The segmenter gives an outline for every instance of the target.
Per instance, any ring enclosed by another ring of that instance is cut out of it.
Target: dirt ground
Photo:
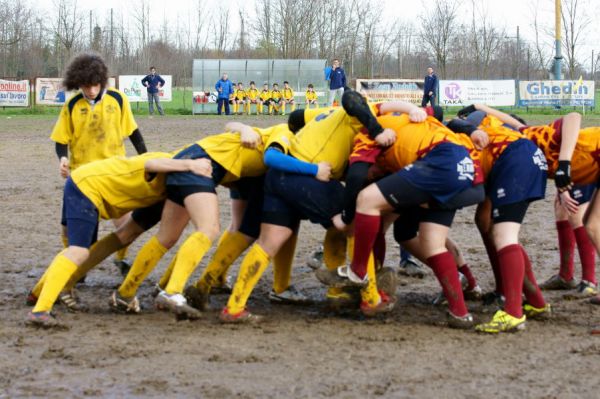
[[[398,291],[399,301],[393,313],[382,319],[366,320],[357,314],[333,315],[320,304],[303,308],[272,305],[267,299],[272,277],[269,269],[250,300],[250,309],[267,317],[264,323],[253,326],[230,326],[217,323],[217,312],[228,299],[223,295],[213,297],[214,311],[198,322],[176,321],[172,315],[153,310],[151,289],[177,249],[173,248],[141,288],[142,314],[133,316],[111,314],[107,305],[110,292],[122,280],[110,260],[90,274],[78,291],[90,312],[70,315],[57,305],[58,318],[70,327],[67,331],[47,331],[24,328],[23,321],[28,310],[24,303],[25,295],[60,248],[59,222],[63,179],[59,178],[53,144],[48,140],[54,117],[2,117],[0,124],[0,224],[3,228],[0,243],[0,397],[242,397],[493,397],[556,398],[596,396],[600,385],[600,338],[588,335],[589,327],[600,322],[600,309],[583,301],[566,301],[559,292],[546,295],[556,311],[551,321],[530,321],[522,333],[485,337],[474,332],[447,329],[444,310],[429,304],[439,289],[431,273],[422,280],[404,278]],[[533,261],[539,281],[556,272],[558,257],[552,208],[553,184],[549,184],[547,199],[533,204],[520,236]],[[209,134],[222,132],[225,119],[199,117],[138,118],[149,150],[171,150]],[[482,244],[472,220],[473,208],[460,211],[451,234],[458,241],[485,292],[492,287],[492,276]],[[306,258],[324,236],[322,228],[305,223],[302,227],[293,275],[293,282],[319,300],[325,291],[305,264]],[[478,320],[487,320],[492,314],[475,301],[468,305]],[[220,191],[223,229],[230,219],[226,191]],[[387,265],[397,265],[398,249],[389,235]],[[264,127],[275,119],[246,117],[239,120]],[[131,248],[132,257],[150,235],[145,234]],[[110,232],[111,224],[103,222],[102,232]],[[205,266],[208,255],[192,278]]]

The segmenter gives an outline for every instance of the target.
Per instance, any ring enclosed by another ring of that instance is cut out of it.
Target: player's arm
[[[59,172],[61,177],[65,178],[69,176],[69,168],[68,149],[68,145],[56,142],[55,145],[55,149],[57,156],[59,160]]]
[[[157,158],[146,161],[144,165],[146,172],[151,173],[187,172],[191,172],[197,175],[211,177],[212,173],[212,167],[211,162],[208,158],[194,159],[179,159]]]
[[[362,189],[368,185],[368,173],[372,163],[361,161],[352,163],[349,167],[346,175],[343,199],[343,209],[341,215],[341,220],[347,225],[351,224],[354,218],[356,210],[356,203],[358,195]]]
[[[454,118],[446,125],[450,130],[456,133],[460,133],[468,135],[475,146],[477,150],[481,150],[486,147],[489,143],[489,137],[487,133],[479,128],[468,121],[458,118]]]
[[[495,109],[483,104],[474,104],[460,110],[458,113],[458,116],[467,115],[472,112],[477,110],[482,111],[497,118],[505,124],[509,126],[514,129],[518,130],[526,126],[515,118],[501,111]]]
[[[248,148],[256,148],[262,141],[261,137],[251,126],[238,122],[228,122],[225,126],[226,131],[235,132],[239,133],[241,141],[243,147]]]
[[[323,162],[316,164],[311,163],[300,160],[284,153],[282,147],[274,143],[265,151],[264,158],[264,162],[267,167],[278,170],[293,173],[312,176],[321,181],[328,182],[331,174],[331,166],[329,163]]]
[[[141,81],[142,85],[146,87],[148,87],[148,75],[146,75]]]
[[[138,127],[133,132],[129,137],[130,140],[136,150],[137,153],[141,155],[147,152],[147,149],[142,135]]]
[[[570,174],[570,163],[575,147],[577,143],[581,124],[581,114],[573,112],[566,115],[562,118],[561,135],[561,142],[558,161],[558,167],[554,178],[557,189],[562,193],[568,191],[573,185]]]
[[[165,84],[165,80],[159,75],[158,77],[160,84],[159,88],[163,87]]]
[[[427,118],[427,114],[424,109],[415,105],[411,103],[400,101],[393,101],[389,102],[385,102],[377,105],[380,114],[393,113],[404,113],[409,115],[409,119],[413,122],[422,122]]]

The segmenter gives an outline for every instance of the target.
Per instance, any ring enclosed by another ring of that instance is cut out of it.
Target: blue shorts
[[[66,221],[65,225],[67,229],[68,245],[89,248],[97,239],[99,220],[99,213],[96,207],[79,189],[69,176],[65,184],[63,199],[64,216]]]
[[[422,158],[412,163],[396,173],[398,175],[415,187],[430,194],[434,199],[443,204],[460,192],[472,186],[475,175],[475,170],[473,162],[470,157],[467,149],[459,145],[446,142],[438,145]]]
[[[491,200],[493,209],[505,205],[521,202],[530,202],[544,198],[547,178],[547,162],[543,153],[532,141],[525,139],[520,139],[508,145],[508,146],[495,162],[486,181],[486,194]]]
[[[580,206],[581,205],[590,201],[597,185],[593,184],[589,184],[587,185],[575,185],[569,192],[572,198],[576,200]]]
[[[249,177],[241,178],[230,186],[230,198],[234,199],[247,201],[246,209],[242,218],[239,231],[250,237],[259,238],[264,196],[264,176],[258,177]]]
[[[311,176],[296,174],[269,169],[265,178],[265,195],[264,200],[262,222],[277,225],[288,227],[292,229],[296,228],[300,220],[307,219],[314,223],[323,225],[326,229],[332,226],[331,218],[343,210],[343,186],[338,180],[332,180],[328,182],[322,182]]]
[[[216,193],[216,188],[227,172],[222,166],[210,158],[204,149],[197,144],[193,144],[175,155],[173,159],[197,159],[206,158],[211,159],[212,167],[212,177],[199,176],[191,172],[177,172],[169,173],[166,180],[167,192],[167,198],[176,203],[183,206],[184,199],[189,195],[200,192],[207,192]]]
[[[159,202],[144,208],[135,209],[132,213],[131,216],[134,222],[141,228],[145,231],[150,229],[160,222],[165,201],[159,201]]]

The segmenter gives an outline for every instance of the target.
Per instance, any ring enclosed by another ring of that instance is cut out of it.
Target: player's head
[[[428,116],[432,116],[441,122],[443,121],[444,113],[443,108],[437,105],[433,105],[435,106],[429,106],[424,108]]]
[[[432,74],[434,70],[433,71],[433,67],[428,67],[427,69],[427,73],[430,74]]]
[[[85,87],[93,87],[97,88],[96,96],[103,88],[107,86],[108,78],[108,68],[100,55],[90,52],[86,52],[80,54],[73,58],[67,67],[63,81],[63,86],[69,91]]]
[[[312,83],[309,83],[308,86],[307,86],[310,91],[311,91],[315,88],[314,87]]]
[[[149,70],[152,75],[155,75],[156,73],[156,68],[154,66],[150,66]]]
[[[339,67],[340,64],[339,59],[335,58],[337,59],[333,59],[332,62],[332,66],[336,68]]]
[[[289,130],[295,134],[305,125],[304,110],[302,109],[297,109],[290,113],[290,115],[288,119],[288,126]]]
[[[224,81],[228,79],[228,75],[225,71],[222,75],[222,80],[224,80]]]
[[[273,89],[278,89],[278,83],[273,83]]]
[[[263,85],[263,90],[267,91],[269,88],[268,82],[267,84],[266,81]]]
[[[289,86],[289,82],[288,81],[284,81],[283,83],[285,88],[288,88]]]
[[[256,82],[252,81],[249,83],[250,87],[254,88],[255,87],[255,83]]]

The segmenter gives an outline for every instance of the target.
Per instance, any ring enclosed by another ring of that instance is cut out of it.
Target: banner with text
[[[35,101],[37,105],[49,105],[62,106],[68,98],[74,94],[74,91],[65,91],[62,84],[62,78],[36,78],[35,83]],[[109,77],[108,82],[108,86],[114,88],[116,87],[116,79],[113,77]]]
[[[146,75],[119,75],[119,90],[123,91],[127,95],[130,102],[144,102],[148,100],[147,91],[146,87],[141,82]],[[172,101],[172,75],[161,75],[165,82],[165,84],[159,91],[160,101],[168,102]]]
[[[0,106],[21,107],[25,107],[29,106],[29,80],[14,81],[2,80],[0,78]]]
[[[439,105],[444,106],[460,106],[478,103],[494,106],[514,106],[516,98],[515,80],[441,80],[439,90]]]
[[[544,81],[519,81],[519,88],[519,106],[595,106],[595,101],[594,97],[595,91],[595,81],[576,81],[564,80],[560,81],[552,80],[546,80]]]
[[[356,86],[356,90],[367,97],[369,101],[377,102],[382,101],[395,101],[399,100],[409,102],[420,105],[423,97],[423,80],[401,79],[357,79]]]

